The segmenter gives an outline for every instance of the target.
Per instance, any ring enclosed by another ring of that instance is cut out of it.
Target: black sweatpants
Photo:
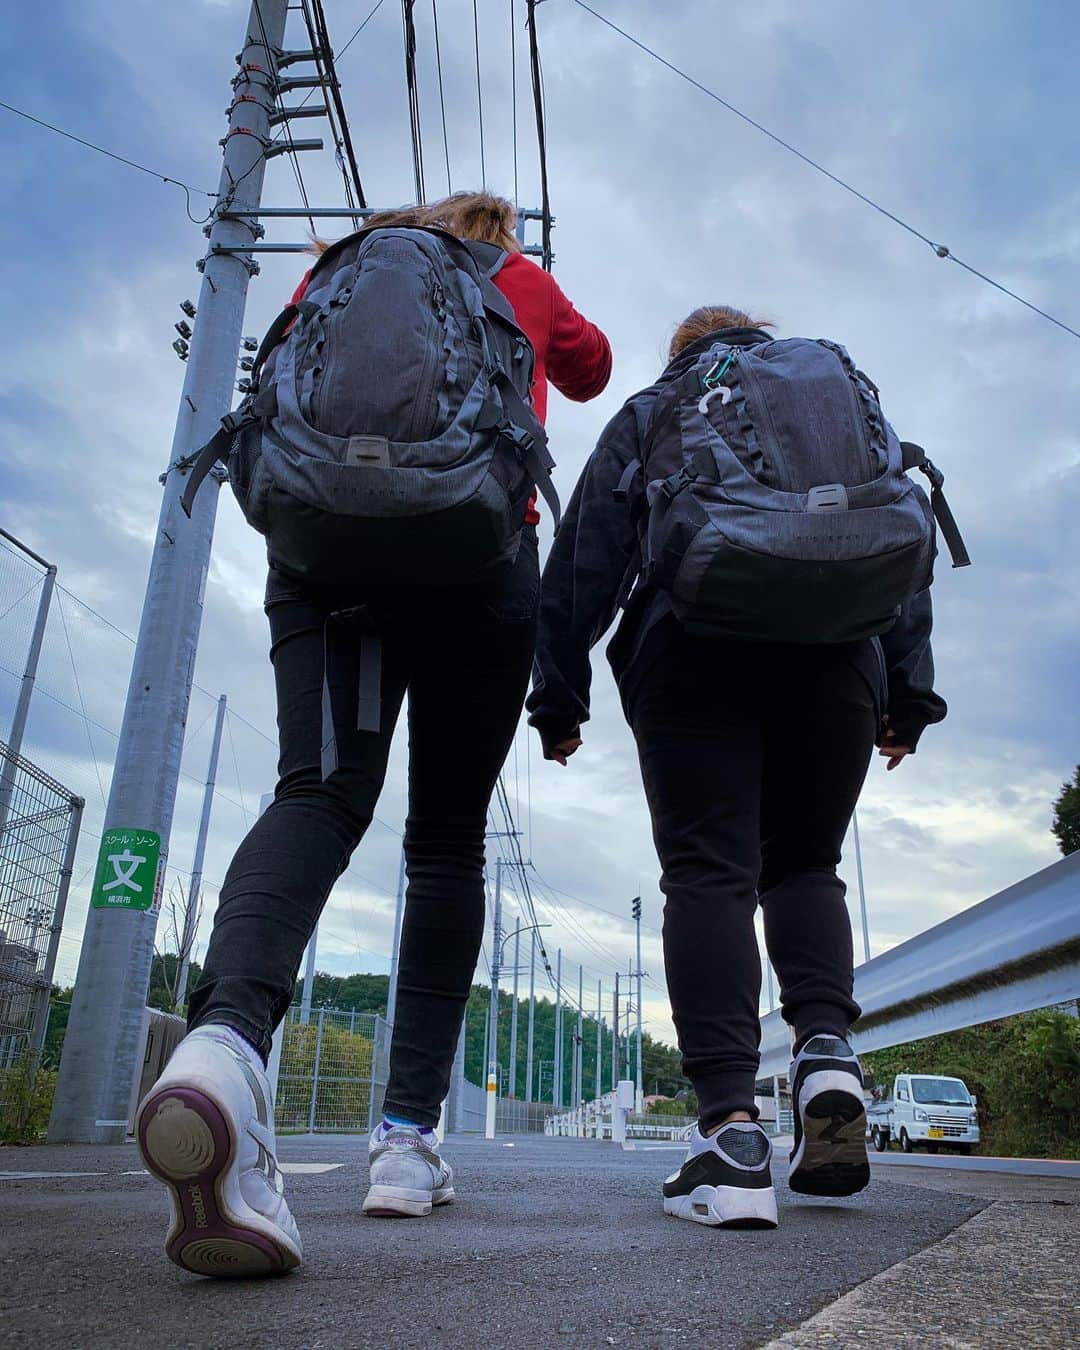
[[[736,644],[691,636],[669,618],[649,638],[649,660],[623,684],[626,711],[636,739],[666,897],[663,932],[667,983],[684,1066],[698,1096],[703,1129],[717,1124],[734,1110],[754,1112],[754,1086],[758,1068],[760,963],[753,923],[757,904],[763,905],[766,947],[779,979],[782,1013],[799,1039],[817,1031],[844,1035],[860,1010],[853,1000],[852,937],[843,884],[836,874],[841,846],[867,770],[878,724],[876,698],[848,649]]]
[[[323,783],[320,769],[324,623],[329,612],[343,608],[347,598],[320,593],[271,571],[267,597],[278,705],[280,775],[272,804],[244,839],[226,875],[201,980],[189,1003],[189,1027],[218,1022],[233,1026],[268,1056],[273,1032],[289,1006],[305,947],[330,891],[371,821],[384,780],[393,729],[407,690],[409,723],[409,808],[404,841],[408,886],[401,943],[396,1010],[385,1109],[423,1124],[437,1124],[483,934],[485,833],[489,800],[519,720],[534,650],[539,579],[536,531],[527,526],[516,563],[493,585],[464,592],[434,591],[384,615],[380,732],[356,730],[360,637],[336,630],[329,675],[341,768]]]

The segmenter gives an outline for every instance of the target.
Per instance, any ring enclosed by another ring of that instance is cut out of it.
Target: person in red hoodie
[[[148,1165],[173,1191],[174,1219],[167,1250],[177,1264],[201,1274],[279,1273],[300,1264],[300,1240],[276,1169],[269,1086],[264,1073],[274,1031],[290,1006],[303,953],[326,900],[372,820],[385,777],[393,729],[407,693],[409,710],[409,807],[403,844],[408,878],[384,1119],[371,1133],[368,1214],[420,1216],[454,1197],[451,1175],[434,1138],[483,934],[485,837],[490,798],[520,717],[534,654],[540,585],[534,493],[516,559],[481,587],[410,592],[409,602],[383,614],[379,730],[337,725],[338,768],[324,780],[321,762],[324,675],[337,699],[355,695],[361,640],[341,633],[331,673],[323,647],[328,618],[358,600],[270,567],[266,596],[278,705],[280,760],[275,798],[240,846],[225,879],[202,975],[189,1003],[189,1032],[139,1114],[139,1141]],[[511,204],[487,193],[474,193],[374,218],[371,227],[435,228],[506,250],[495,280],[535,350],[534,406],[541,419],[546,415],[548,381],[572,400],[586,401],[603,391],[611,370],[611,349],[602,331],[579,315],[553,279],[521,253]],[[190,1158],[198,1154],[199,1211],[192,1210]]]

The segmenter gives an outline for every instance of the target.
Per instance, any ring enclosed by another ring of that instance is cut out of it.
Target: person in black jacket
[[[776,1210],[769,1174],[771,1144],[756,1122],[754,1091],[758,1067],[760,967],[753,917],[761,902],[768,950],[780,982],[782,1014],[794,1029],[792,1088],[796,1134],[790,1179],[792,1189],[815,1194],[851,1194],[869,1180],[861,1072],[846,1035],[860,1011],[853,998],[853,948],[844,884],[836,875],[842,846],[876,743],[892,770],[915,750],[924,727],[945,717],[946,704],[933,690],[930,591],[912,597],[888,633],[858,642],[813,647],[743,642],[693,635],[682,627],[663,591],[637,585],[607,651],[637,746],[666,898],[663,934],[667,980],[684,1068],[698,1096],[700,1116],[686,1164],[663,1188],[666,1212],[710,1225],[775,1226]],[[668,365],[655,384],[630,398],[606,427],[582,474],[544,570],[537,658],[528,708],[548,758],[564,765],[580,746],[589,711],[590,651],[614,621],[625,582],[639,560],[638,534],[629,507],[613,495],[628,466],[640,457],[643,432],[659,393],[717,341],[743,348],[771,340],[761,324],[739,310],[711,306],[693,313],[675,332]]]

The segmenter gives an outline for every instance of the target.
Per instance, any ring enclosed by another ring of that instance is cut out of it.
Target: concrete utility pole
[[[535,1003],[535,966],[537,943],[537,934],[535,929],[531,934],[529,992],[529,1005],[527,1035],[526,1070],[526,1084],[525,1101],[530,1104],[533,1099],[533,1066]]]
[[[301,1025],[309,1025],[311,1016],[314,983],[316,975],[316,968],[319,932],[319,924],[317,920],[312,932],[306,950],[305,971],[302,984],[300,1014],[299,1020]]]
[[[492,1140],[495,1136],[497,1088],[499,981],[502,935],[501,930],[501,894],[503,861],[500,857],[496,862],[496,878],[493,920],[493,934],[491,968],[491,985],[488,1048],[488,1069],[486,1091],[485,1137]]]
[[[208,484],[198,495],[190,521],[179,507],[186,476],[172,470],[167,473],[103,833],[121,829],[158,842],[145,847],[158,854],[156,892],[148,908],[90,903],[49,1133],[50,1142],[123,1143],[126,1134],[130,1095],[143,1056],[142,1025],[203,605],[218,495]],[[256,209],[261,201],[276,72],[275,52],[283,43],[289,0],[260,0],[250,11],[224,146],[224,157],[197,312],[169,462],[170,466],[207,443],[232,405],[248,284],[256,265],[244,253],[216,253],[216,246],[242,247],[254,241],[251,223],[220,216],[225,207]],[[100,866],[108,860],[104,841]]]
[[[620,1047],[619,1043],[620,1029],[620,1006],[619,993],[620,979],[619,972],[616,970],[613,1009],[612,1048],[612,1090],[616,1090],[620,1076]]]
[[[603,1092],[602,1060],[603,1032],[603,1005],[602,980],[599,980],[598,987],[596,1041],[595,1094],[595,1099],[599,1099]]]
[[[512,1098],[516,1097],[516,1076],[518,1029],[518,1003],[520,947],[520,928],[514,933],[514,952],[513,985],[509,1063],[508,1096]]]
[[[643,1075],[643,1021],[642,980],[643,976],[641,952],[641,926],[642,906],[641,897],[636,897],[632,903],[632,911],[636,928],[637,1032],[636,1080],[636,1109],[639,1114],[644,1110]]]
[[[6,761],[0,783],[0,838],[4,835],[15,778],[14,757],[20,755],[46,627],[57,574],[56,566],[49,563],[5,531],[0,530],[0,536],[8,540],[35,562],[46,568],[23,675],[7,741],[12,757]]]
[[[401,939],[406,891],[406,871],[405,852],[403,843],[400,858],[398,887],[396,897],[395,914],[388,988],[387,1023],[393,1027],[396,1013],[397,991]]]
[[[583,1037],[584,1025],[583,1002],[583,968],[579,963],[579,977],[578,1010],[575,1052],[575,1095],[574,1106],[580,1106],[584,1099],[583,1072]]]
[[[213,804],[222,735],[227,706],[227,696],[222,693],[218,703],[199,828],[197,837],[181,944],[182,960],[176,988],[176,1006],[181,1009],[185,1006],[192,950],[197,924],[205,853]]]
[[[868,916],[865,892],[860,837],[857,814],[855,810],[852,819],[854,838],[861,919],[865,961],[869,962],[871,958],[870,940],[868,925]]]
[[[553,1078],[553,1105],[559,1108],[562,1104],[562,1076],[563,1072],[562,1057],[562,1027],[561,980],[561,947],[557,951],[556,985],[555,1031]]]

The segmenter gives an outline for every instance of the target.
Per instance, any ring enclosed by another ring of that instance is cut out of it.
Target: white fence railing
[[[864,1011],[853,1038],[856,1049],[866,1052],[932,1036],[1076,999],[1080,994],[1080,855],[1079,851],[871,960],[856,970],[855,996]],[[787,1074],[790,1053],[790,1032],[777,1010],[762,1019],[761,1077]]]

